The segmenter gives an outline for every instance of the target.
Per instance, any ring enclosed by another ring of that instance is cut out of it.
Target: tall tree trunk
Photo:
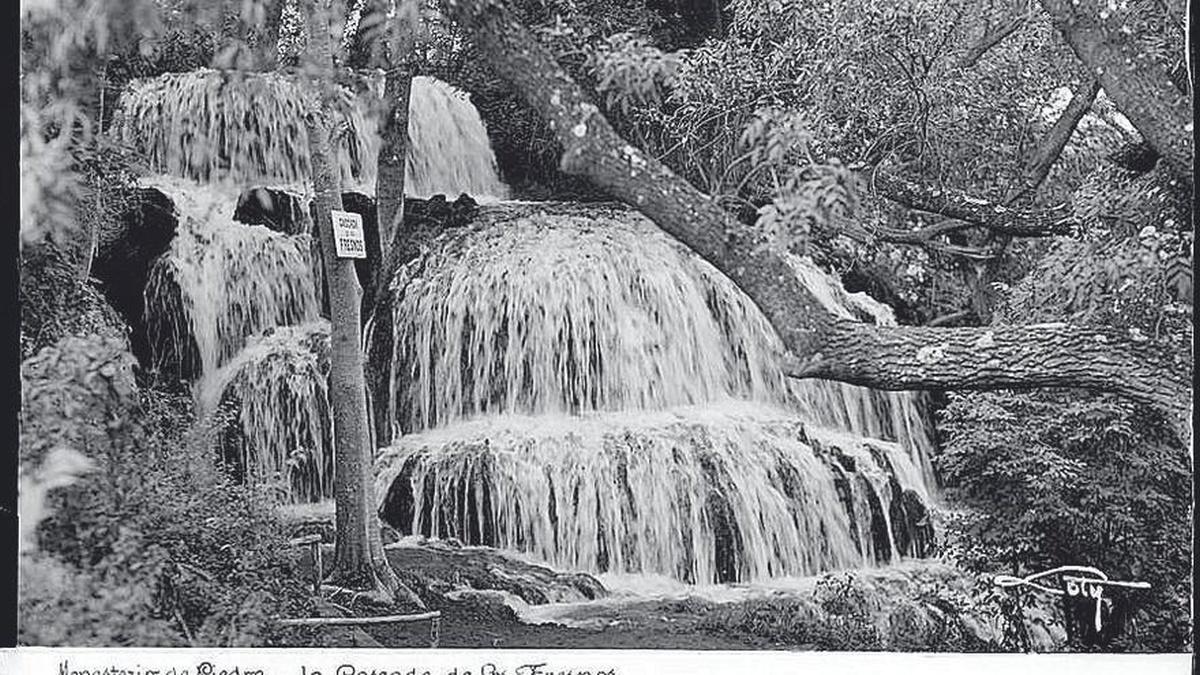
[[[836,319],[801,283],[787,262],[763,244],[762,235],[741,225],[715,201],[618,136],[594,104],[502,4],[485,0],[447,0],[444,5],[450,14],[469,30],[490,64],[518,90],[529,105],[543,114],[564,150],[561,163],[564,172],[582,175],[637,209],[728,276],[758,305],[792,354],[791,374],[803,377],[824,377],[882,389],[985,389],[1060,386],[1074,386],[1114,392],[1155,406],[1164,412],[1182,439],[1190,438],[1190,428],[1184,427],[1190,396],[1190,360],[1139,341],[1138,336],[1062,325],[1041,327],[1033,333],[1026,326],[958,329],[881,329],[871,325]],[[1051,381],[1046,374],[1054,369],[1070,375]],[[862,348],[848,355],[844,345],[857,345]],[[1087,344],[1091,348],[1077,353],[1070,348]],[[897,367],[886,367],[885,359],[896,359]]]
[[[387,108],[381,133],[381,144],[378,152],[376,192],[381,253],[381,262],[364,297],[363,306],[372,318],[372,327],[368,344],[369,377],[376,441],[380,447],[390,445],[393,438],[392,370],[394,355],[394,330],[390,299],[385,297],[391,280],[400,266],[413,255],[411,238],[406,236],[404,224],[404,200],[408,145],[408,122],[413,74],[414,17],[399,9],[389,23],[388,68],[385,83],[384,98]]]
[[[318,94],[306,119],[313,176],[315,223],[322,249],[325,276],[329,291],[331,319],[331,354],[330,395],[334,429],[335,458],[336,544],[330,581],[342,586],[380,591],[390,600],[402,599],[422,607],[421,601],[399,581],[387,560],[382,545],[379,520],[373,492],[373,452],[368,416],[360,324],[360,289],[353,260],[336,257],[331,212],[342,208],[338,178],[332,159],[325,96],[331,86],[332,59],[328,26],[329,0],[316,0],[311,24],[306,65],[313,77],[312,90]]]

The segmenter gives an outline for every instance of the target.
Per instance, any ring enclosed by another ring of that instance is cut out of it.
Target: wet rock
[[[929,510],[920,496],[913,489],[907,489],[900,492],[894,503],[893,526],[894,535],[901,554],[913,557],[927,557],[933,553],[934,543],[934,531]]]
[[[574,602],[597,599],[607,595],[607,591],[599,581],[587,574],[557,572],[548,568],[523,562],[489,548],[464,546],[453,540],[404,541],[387,547],[388,558],[404,582],[429,602],[456,591],[502,591],[519,597],[523,602],[533,605],[562,602]]]
[[[237,207],[233,216],[234,220],[250,225],[262,225],[274,231],[286,234],[295,234],[310,233],[312,229],[312,220],[304,209],[301,198],[284,190],[266,187],[253,187],[242,193],[238,200]]]
[[[382,502],[381,519],[402,535],[416,535],[437,539],[454,539],[470,545],[495,546],[497,542],[494,529],[495,519],[492,512],[492,487],[488,468],[491,460],[489,455],[481,454],[479,458],[480,466],[472,481],[455,482],[450,497],[444,499],[444,505],[465,504],[465,518],[449,517],[435,519],[430,516],[434,507],[435,476],[430,474],[418,489],[422,491],[423,510],[418,520],[423,526],[419,532],[410,531],[414,519],[414,503],[413,474],[423,458],[418,453],[406,460],[398,476],[390,485]],[[435,520],[438,526],[435,532],[429,524]]]
[[[129,211],[123,218],[102,229],[99,235],[91,273],[100,283],[102,290],[108,300],[131,328],[131,350],[141,363],[150,363],[151,347],[144,320],[144,292],[154,261],[167,250],[178,228],[178,221],[172,201],[161,191],[151,188],[136,189],[137,206]]]

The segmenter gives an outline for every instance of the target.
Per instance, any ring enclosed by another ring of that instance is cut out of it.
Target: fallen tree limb
[[[1048,208],[1022,208],[1006,203],[973,197],[961,192],[936,188],[911,182],[883,172],[875,172],[868,177],[868,183],[880,196],[913,209],[938,214],[984,228],[995,234],[1016,237],[1041,237],[1068,234],[1078,223],[1069,204],[1062,204]]]
[[[880,328],[843,320],[836,323],[820,351],[805,358],[791,358],[786,368],[789,375],[800,378],[824,378],[879,388],[900,390],[947,389],[993,390],[1070,387],[1118,392],[1129,398],[1170,412],[1173,416],[1186,417],[1191,402],[1177,394],[1190,386],[1190,365],[1182,355],[1170,355],[1146,338],[1124,331],[1058,324],[971,328],[908,327]]]

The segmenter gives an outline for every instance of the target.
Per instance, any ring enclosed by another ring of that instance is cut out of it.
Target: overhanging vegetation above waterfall
[[[259,181],[282,183],[302,182],[310,178],[311,168],[305,122],[310,97],[290,77],[275,73],[253,73],[203,69],[182,73],[170,73],[151,79],[133,82],[121,97],[120,137],[148,161],[153,170],[196,180],[208,181],[225,180],[247,184]],[[374,181],[375,146],[373,126],[351,93],[343,90],[336,110],[343,133],[338,137],[341,179],[347,184]]]

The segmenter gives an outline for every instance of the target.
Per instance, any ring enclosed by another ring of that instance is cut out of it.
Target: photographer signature
[[[1052,594],[1095,599],[1095,607],[1094,624],[1097,631],[1102,630],[1101,610],[1104,588],[1115,587],[1138,589],[1149,589],[1151,584],[1140,581],[1122,581],[1110,580],[1104,572],[1089,566],[1065,565],[1021,578],[1008,575],[995,575],[993,582],[1002,587],[1028,586],[1040,591]],[[1055,575],[1061,575],[1062,588],[1056,588],[1038,583],[1038,580]],[[1089,576],[1077,576],[1081,574]]]

